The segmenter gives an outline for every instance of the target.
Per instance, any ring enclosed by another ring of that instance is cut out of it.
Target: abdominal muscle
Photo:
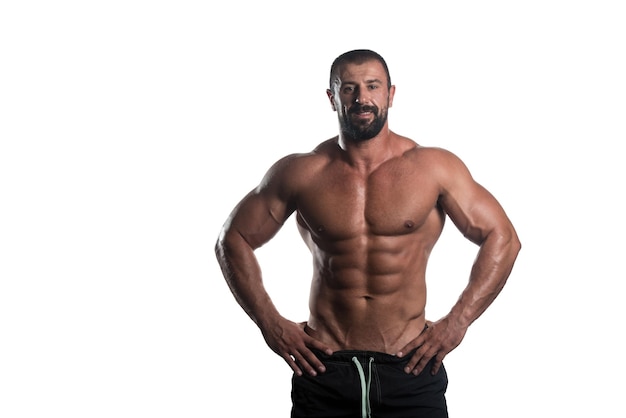
[[[373,351],[394,354],[421,333],[425,325],[425,316],[426,290],[424,276],[425,256],[401,260],[388,260],[382,265],[393,265],[402,271],[371,273],[354,267],[345,269],[339,268],[325,274],[321,273],[325,270],[315,268],[310,297],[310,317],[304,329],[308,334],[330,346],[334,350],[354,350]],[[391,259],[403,256],[395,255]]]

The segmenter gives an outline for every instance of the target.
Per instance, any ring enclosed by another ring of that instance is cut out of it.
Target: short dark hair
[[[331,91],[333,87],[333,79],[337,74],[338,70],[341,65],[349,63],[360,64],[370,60],[375,60],[380,62],[386,72],[388,83],[388,88],[391,88],[392,84],[388,67],[385,61],[381,55],[371,50],[365,49],[358,49],[343,53],[335,59],[331,66],[329,84]]]

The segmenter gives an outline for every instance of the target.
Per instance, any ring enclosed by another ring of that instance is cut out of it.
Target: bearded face
[[[379,134],[387,121],[388,111],[387,105],[380,110],[377,105],[362,105],[358,103],[354,104],[340,113],[339,118],[340,128],[344,135],[358,142],[369,140]]]
[[[346,63],[339,67],[327,93],[333,108],[337,112],[341,132],[344,137],[355,142],[367,141],[377,136],[387,124],[388,110],[391,106],[396,87],[389,84],[387,73],[381,63],[376,60],[368,60],[360,63]]]

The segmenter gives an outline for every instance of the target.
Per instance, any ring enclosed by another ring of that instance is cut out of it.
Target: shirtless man
[[[464,164],[454,154],[438,148],[423,147],[389,129],[387,117],[395,92],[385,60],[372,50],[354,50],[341,55],[333,62],[327,95],[339,121],[339,135],[320,144],[312,152],[287,156],[273,164],[259,185],[238,204],[225,223],[216,246],[216,254],[227,282],[239,304],[259,327],[269,347],[293,368],[292,417],[358,416],[447,417],[445,394],[447,379],[442,361],[462,340],[469,326],[488,308],[504,286],[521,246],[512,224],[496,199],[473,179]],[[294,212],[301,235],[312,253],[314,267],[310,297],[310,317],[306,323],[295,323],[281,316],[264,287],[254,251],[271,239]],[[441,234],[447,215],[464,236],[480,247],[466,287],[447,315],[435,322],[425,320],[426,291],[425,274],[429,254]]]

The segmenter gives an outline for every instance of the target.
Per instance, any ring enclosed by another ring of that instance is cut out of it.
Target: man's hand
[[[329,347],[305,333],[305,323],[297,324],[291,321],[282,318],[267,329],[262,330],[267,345],[275,352],[284,359],[295,373],[299,376],[303,375],[303,370],[312,376],[325,372],[325,366],[310,349],[311,347],[331,355],[332,351]]]
[[[449,317],[445,317],[436,322],[427,322],[428,327],[415,339],[400,350],[397,355],[401,357],[417,347],[419,347],[409,361],[404,372],[419,375],[431,359],[436,358],[430,373],[434,376],[439,370],[445,356],[459,345],[465,335],[467,328],[455,324]]]

